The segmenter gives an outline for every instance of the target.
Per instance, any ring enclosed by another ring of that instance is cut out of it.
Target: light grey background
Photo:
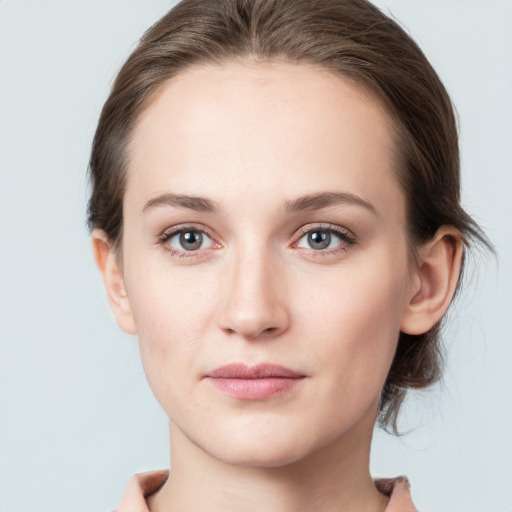
[[[168,465],[167,421],[144,380],[136,340],[120,332],[109,311],[100,279],[94,267],[84,222],[87,196],[85,177],[89,149],[98,115],[115,73],[144,30],[173,4],[162,0],[44,1],[0,0],[0,512],[47,511],[101,512],[114,507],[130,474]],[[463,203],[488,232],[499,253],[499,265],[486,254],[480,257],[478,272],[469,269],[466,289],[453,310],[446,336],[449,358],[444,384],[410,399],[401,426],[415,429],[400,441],[377,432],[371,465],[375,475],[407,474],[412,482],[413,497],[420,511],[512,512],[512,335],[509,327],[512,310],[512,6],[511,0],[380,0],[377,5],[389,9],[411,31],[446,83],[460,114],[463,157]]]

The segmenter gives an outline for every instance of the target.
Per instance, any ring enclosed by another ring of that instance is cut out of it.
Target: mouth
[[[280,365],[265,363],[254,366],[250,366],[240,363],[232,363],[220,367],[208,373],[205,377],[214,387],[224,393],[237,398],[247,400],[263,400],[285,392],[290,390],[297,386],[306,376]]]

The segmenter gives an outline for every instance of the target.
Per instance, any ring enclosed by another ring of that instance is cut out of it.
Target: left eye
[[[213,240],[202,231],[189,229],[176,232],[168,237],[168,244],[175,249],[179,250],[192,251],[208,248],[213,244]]]
[[[342,235],[328,229],[316,229],[310,231],[301,237],[296,247],[318,250],[319,251],[336,247],[342,245],[346,240]]]

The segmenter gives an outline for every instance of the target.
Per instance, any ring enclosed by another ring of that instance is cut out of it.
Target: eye
[[[177,229],[164,233],[159,240],[162,245],[173,254],[180,254],[185,256],[187,252],[192,253],[201,250],[210,248],[214,245],[214,241],[202,230],[195,228],[186,228]]]
[[[303,247],[305,245],[301,245],[301,241],[311,248],[317,250],[322,250],[326,249],[330,247],[335,237],[332,236],[331,232],[324,230],[316,230],[308,233],[300,239],[298,246]]]
[[[310,229],[301,236],[296,244],[296,247],[317,251],[334,252],[345,249],[347,245],[353,245],[355,242],[355,237],[348,232],[337,227],[317,227],[313,229]]]

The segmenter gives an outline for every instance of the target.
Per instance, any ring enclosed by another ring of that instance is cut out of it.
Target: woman
[[[374,423],[397,430],[397,414],[407,389],[428,386],[439,378],[439,327],[459,284],[465,249],[472,240],[486,243],[484,235],[460,206],[458,144],[453,109],[443,85],[415,43],[397,25],[365,0],[317,0],[184,0],[151,28],[123,67],[101,114],[90,163],[93,190],[88,211],[94,253],[117,322],[124,331],[138,335],[143,365],[153,392],[169,417],[173,470],[140,475],[131,480],[118,510],[337,510],[386,511],[414,510],[405,478],[373,481],[368,465]]]

